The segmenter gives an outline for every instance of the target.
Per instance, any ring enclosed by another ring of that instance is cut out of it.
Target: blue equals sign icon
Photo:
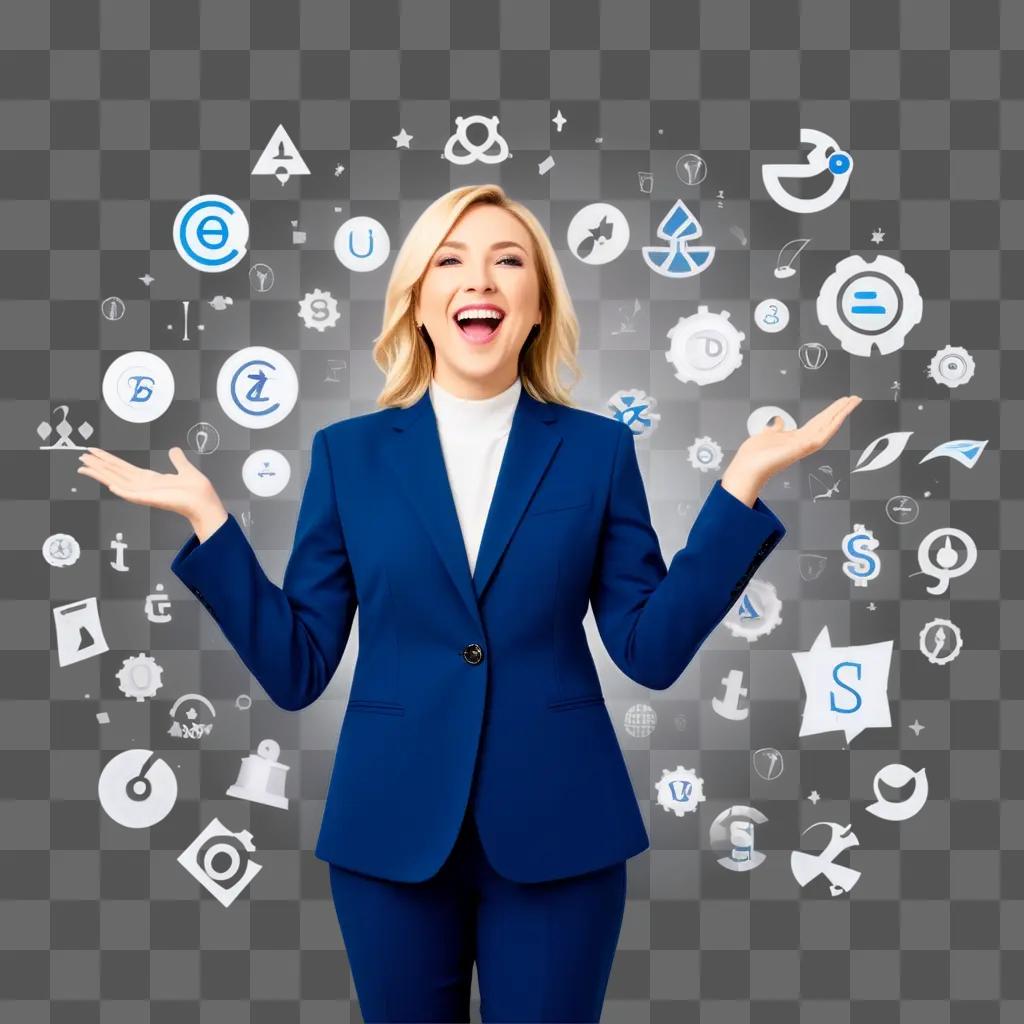
[[[855,315],[859,314],[870,315],[885,315],[887,311],[885,305],[877,304],[876,300],[876,304],[858,305],[853,305],[850,312]],[[878,294],[875,290],[868,291],[854,291],[854,299],[859,302],[878,299]]]

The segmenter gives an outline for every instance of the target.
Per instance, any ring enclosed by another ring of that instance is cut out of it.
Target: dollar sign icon
[[[858,587],[866,587],[868,581],[877,577],[880,571],[880,561],[875,552],[879,543],[871,531],[865,528],[863,524],[856,524],[852,532],[845,535],[840,548],[849,560],[844,562],[842,566],[843,571],[854,583]]]
[[[311,308],[312,317],[316,320],[326,320],[329,314],[329,309],[327,303],[324,299],[317,299],[312,302]]]

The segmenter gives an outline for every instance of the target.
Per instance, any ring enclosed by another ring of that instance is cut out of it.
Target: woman
[[[598,1021],[623,915],[627,859],[650,845],[582,627],[589,605],[612,660],[639,685],[662,690],[673,684],[786,530],[756,495],[768,477],[826,444],[860,398],[840,398],[797,431],[776,424],[744,442],[706,500],[685,545],[666,567],[651,523],[631,430],[618,420],[573,408],[556,374],[563,363],[576,373],[578,326],[552,245],[536,217],[495,185],[455,188],[423,211],[395,259],[374,358],[387,376],[379,410],[317,430],[291,554],[280,589],[265,576],[245,536],[206,478],[174,447],[170,474],[139,469],[99,449],[89,449],[80,469],[129,501],[179,512],[195,531],[171,563],[277,705],[297,711],[317,699],[336,671],[359,605],[359,651],[316,851],[330,866],[332,893],[366,1021],[467,1021],[474,960],[485,1021]]]

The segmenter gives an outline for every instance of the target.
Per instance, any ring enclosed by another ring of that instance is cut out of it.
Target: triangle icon
[[[292,175],[308,175],[310,171],[300,153],[288,134],[283,125],[279,124],[252,170],[252,175],[275,175],[283,186]]]

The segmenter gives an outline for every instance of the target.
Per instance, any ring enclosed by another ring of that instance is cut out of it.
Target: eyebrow
[[[493,249],[516,247],[521,249],[525,252],[527,251],[524,246],[514,241],[502,241],[491,244],[490,248]],[[466,244],[458,241],[448,241],[443,243],[441,247],[450,247],[462,250],[467,248]]]

